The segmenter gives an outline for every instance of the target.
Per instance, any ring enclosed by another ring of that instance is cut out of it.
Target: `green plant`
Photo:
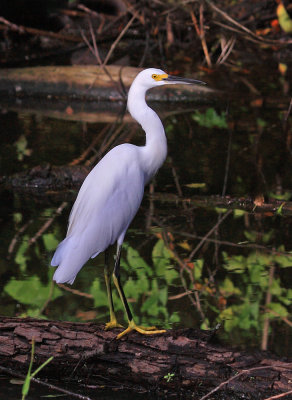
[[[227,128],[226,115],[225,113],[218,114],[215,109],[211,107],[207,109],[205,113],[202,113],[197,110],[195,112],[192,116],[192,119],[196,121],[199,125],[207,128],[211,128],[215,127],[220,128]]]
[[[28,393],[30,388],[31,379],[35,377],[39,371],[45,367],[46,365],[52,361],[54,357],[51,357],[47,360],[41,365],[32,373],[31,371],[34,357],[35,346],[35,342],[33,338],[32,340],[32,344],[31,357],[28,371],[24,382],[22,388],[22,400],[24,400]]]
[[[164,377],[164,378],[167,382],[168,383],[172,381],[174,376],[175,376],[175,373],[169,373],[171,372],[167,373]]]

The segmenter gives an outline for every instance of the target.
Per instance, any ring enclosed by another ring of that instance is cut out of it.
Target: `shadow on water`
[[[267,197],[287,201],[291,198],[291,174],[292,160],[288,132],[283,129],[283,120],[289,104],[287,100],[275,101],[276,88],[263,98],[235,97],[218,105],[201,107],[184,104],[179,112],[171,112],[170,107],[158,107],[164,122],[169,145],[168,158],[151,185],[147,187],[142,205],[127,234],[122,257],[122,279],[127,297],[139,324],[172,327],[191,327],[212,328],[220,321],[219,339],[229,345],[251,348],[267,348],[281,355],[291,355],[291,324],[289,320],[292,298],[291,279],[292,257],[292,216],[283,216],[280,206],[276,212],[257,212],[257,206]],[[43,189],[38,187],[33,189],[2,187],[1,228],[1,297],[0,314],[55,319],[108,322],[107,300],[103,274],[103,254],[90,261],[81,271],[72,287],[53,287],[51,280],[54,270],[48,267],[53,251],[65,235],[69,212],[77,190],[76,183],[68,190]],[[21,109],[3,107],[0,122],[2,129],[2,174],[8,176],[31,169],[38,165],[55,166],[78,164],[89,169],[110,148],[125,141],[140,145],[145,142],[141,129],[126,116],[122,119],[123,105],[114,110],[113,104],[108,104],[97,112],[94,120],[88,117],[93,111],[83,108],[83,120],[74,114],[74,107],[62,109],[69,118],[55,118],[57,113],[25,111],[23,103]],[[196,205],[186,200],[194,195],[206,198],[212,195],[256,198],[253,211],[224,209],[208,204]],[[120,321],[125,318],[118,296],[114,293],[114,300]],[[186,201],[166,201],[166,195],[176,195]],[[42,177],[46,180],[51,167],[45,167]],[[62,176],[61,187],[67,178]],[[158,198],[163,193],[163,201]]]

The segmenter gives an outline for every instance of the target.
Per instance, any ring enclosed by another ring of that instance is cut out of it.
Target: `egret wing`
[[[90,173],[85,180],[80,190],[70,215],[67,236],[57,249],[52,261],[52,265],[59,265],[53,278],[58,282],[73,282],[77,274],[84,264],[90,257],[94,257],[116,241],[122,242],[125,233],[140,205],[144,190],[144,176],[139,164],[138,150],[136,146],[125,144],[115,148],[104,157]]]

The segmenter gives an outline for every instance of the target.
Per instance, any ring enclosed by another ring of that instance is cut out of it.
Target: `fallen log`
[[[105,332],[103,326],[92,323],[74,323],[24,318],[0,317],[0,370],[18,373],[27,371],[30,358],[32,338],[35,342],[35,352],[34,369],[53,355],[53,361],[46,366],[42,373],[48,379],[60,379],[63,384],[67,380],[85,385],[102,385],[108,388],[126,388],[141,392],[172,393],[184,393],[185,399],[189,396],[197,399],[221,384],[220,389],[234,399],[241,398],[245,395],[253,399],[262,399],[275,393],[281,393],[291,390],[292,370],[292,360],[280,360],[269,354],[257,351],[249,352],[228,349],[214,343],[215,331],[205,331],[190,329],[169,330],[164,334],[146,337],[134,332],[117,341],[116,336],[120,329]]]
[[[74,65],[76,66],[46,66],[26,68],[2,69],[0,77],[0,95],[4,97],[8,96],[19,97],[28,97],[52,99],[54,98],[63,99],[81,99],[84,101],[126,101],[126,93],[132,82],[141,69],[132,67],[108,66],[104,68],[95,65],[83,66]],[[210,103],[211,95],[213,102],[215,91],[207,87],[193,85],[189,85],[173,88],[169,85],[162,88],[151,90],[147,96],[147,100],[162,101],[189,101],[204,103]]]
[[[77,165],[57,166],[52,166],[48,164],[44,166],[37,166],[29,171],[23,171],[14,175],[5,177],[0,177],[0,182],[8,188],[21,192],[23,194],[27,193],[34,196],[39,197],[47,196],[59,198],[58,191],[63,191],[67,189],[73,189],[78,190],[87,175],[91,171],[89,167]],[[287,216],[292,214],[292,202],[270,198],[265,199],[265,201],[258,202],[254,199],[250,197],[237,197],[213,195],[194,195],[186,197],[182,197],[175,194],[169,193],[156,192],[150,196],[152,200],[170,204],[185,204],[196,207],[213,209],[218,208],[229,210],[240,210],[252,213],[261,213],[270,216],[278,214]],[[66,197],[67,200],[75,198],[75,194]]]

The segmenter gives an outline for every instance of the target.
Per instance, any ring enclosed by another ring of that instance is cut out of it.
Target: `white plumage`
[[[114,272],[114,280],[125,307],[129,322],[129,328],[141,331],[134,323],[119,281],[119,272],[120,250],[128,227],[138,210],[142,200],[145,186],[157,171],[165,160],[167,152],[167,143],[163,126],[157,114],[146,104],[145,95],[148,89],[166,84],[188,83],[202,83],[204,82],[170,76],[161,70],[150,68],[139,73],[133,82],[128,95],[128,109],[134,119],[140,123],[146,134],[146,146],[137,146],[129,144],[123,144],[114,148],[105,155],[89,174],[82,185],[72,209],[69,219],[68,231],[66,237],[58,246],[51,262],[51,266],[58,266],[52,279],[59,283],[73,283],[79,271],[89,258],[93,258],[117,241],[118,251]],[[107,282],[109,293],[111,320],[107,327],[117,326],[112,305],[110,284]],[[157,333],[162,331],[144,331],[141,333]],[[106,280],[109,275],[106,270]]]

